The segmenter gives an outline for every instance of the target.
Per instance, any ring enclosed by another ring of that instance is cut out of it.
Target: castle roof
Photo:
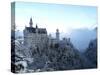
[[[47,33],[46,29],[44,28],[39,28],[38,31],[38,33]]]
[[[25,30],[29,32],[30,33],[34,33],[38,32],[40,34],[47,34],[46,28],[38,28],[37,24],[36,23],[36,28],[32,27],[33,24],[32,19],[31,17],[30,19],[30,23],[29,21],[30,27],[25,27]]]
[[[31,27],[25,27],[25,31],[26,30],[31,33],[36,33],[36,30],[37,28]],[[39,34],[47,34],[46,28],[38,28],[38,31]]]
[[[36,33],[36,29],[32,27],[27,27],[24,29],[31,33]]]

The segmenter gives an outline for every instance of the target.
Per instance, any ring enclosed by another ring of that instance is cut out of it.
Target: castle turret
[[[56,29],[56,39],[58,43],[59,41],[59,36],[60,32],[59,34],[59,29]]]
[[[36,25],[36,30],[38,27],[36,23]]]
[[[30,18],[30,21],[29,24],[31,28],[33,24],[32,18]]]
[[[36,33],[38,33],[38,27],[36,23]]]

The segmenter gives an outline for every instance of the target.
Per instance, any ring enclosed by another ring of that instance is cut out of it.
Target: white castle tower
[[[59,38],[60,32],[59,34],[59,29],[56,29],[56,39],[58,43],[60,39]]]

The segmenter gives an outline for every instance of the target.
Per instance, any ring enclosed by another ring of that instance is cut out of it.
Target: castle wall
[[[47,34],[42,34],[34,33],[30,33],[26,32],[28,33],[24,33],[25,38],[24,36],[24,42],[27,47],[39,47],[37,48],[42,49],[46,46],[47,42]]]

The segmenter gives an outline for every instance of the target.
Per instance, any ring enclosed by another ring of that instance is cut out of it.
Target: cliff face
[[[97,39],[93,39],[95,40],[91,40],[91,43],[90,41],[89,45],[84,54],[86,57],[91,63],[91,67],[97,67]]]

